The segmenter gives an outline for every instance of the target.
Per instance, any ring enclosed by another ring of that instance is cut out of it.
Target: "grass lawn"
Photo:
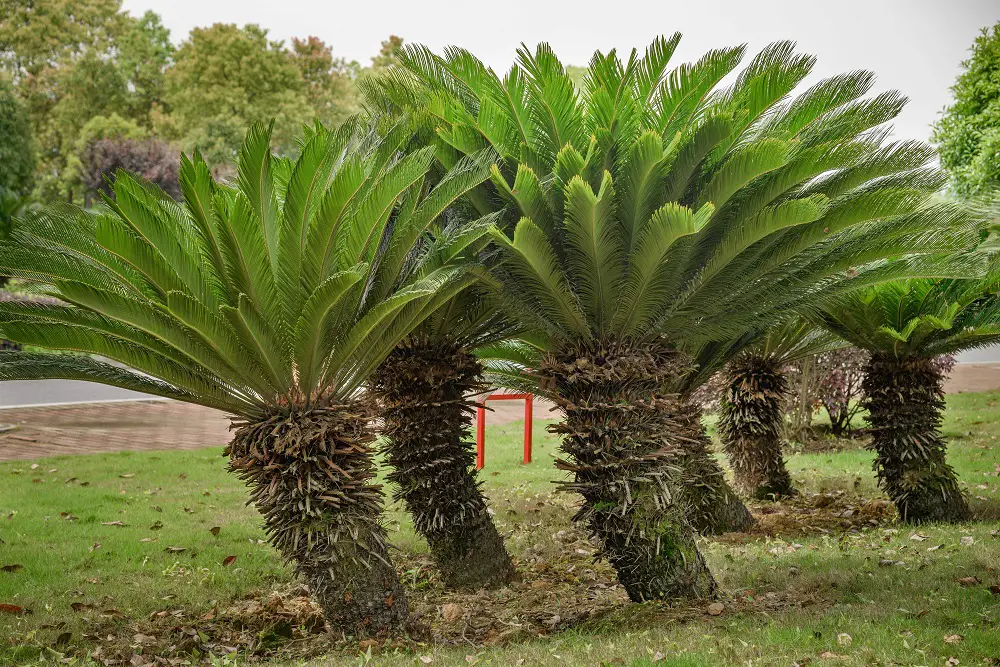
[[[788,461],[803,497],[787,503],[754,505],[763,522],[758,532],[704,541],[703,548],[724,592],[722,613],[710,615],[708,606],[629,605],[607,566],[591,562],[592,544],[570,524],[574,498],[552,493],[554,440],[536,427],[535,464],[520,465],[521,423],[490,427],[484,486],[524,581],[502,590],[461,595],[443,591],[430,568],[425,548],[398,507],[390,507],[391,530],[416,624],[412,640],[381,646],[338,645],[308,622],[314,616],[274,551],[264,542],[260,522],[240,483],[226,473],[220,446],[192,452],[123,453],[0,463],[0,605],[0,643],[0,665],[64,659],[81,665],[99,647],[103,660],[137,653],[182,656],[195,665],[200,652],[231,653],[214,664],[242,664],[252,652],[277,664],[340,665],[870,665],[1000,665],[1000,392],[950,396],[945,431],[951,443],[950,458],[982,519],[965,525],[910,528],[895,525],[873,482],[870,453],[859,448],[793,454]]]

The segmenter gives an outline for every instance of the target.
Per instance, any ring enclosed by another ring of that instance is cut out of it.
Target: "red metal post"
[[[531,463],[532,457],[532,437],[533,415],[533,395],[529,394],[525,400],[524,423],[524,440],[523,463],[527,464]]]
[[[485,397],[484,402],[479,404],[477,411],[477,419],[476,440],[477,448],[476,469],[480,470],[484,468],[485,464]]]

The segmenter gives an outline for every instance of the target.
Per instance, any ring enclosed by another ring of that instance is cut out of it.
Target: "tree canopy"
[[[978,195],[1000,185],[1000,21],[990,28],[984,28],[971,47],[971,57],[962,63],[963,70],[952,89],[954,101],[945,111],[935,127],[933,141],[938,144],[942,166],[951,173],[954,189],[962,196]]]

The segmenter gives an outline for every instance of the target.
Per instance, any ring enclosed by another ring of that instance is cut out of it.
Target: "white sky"
[[[1000,0],[783,0],[779,1],[717,0],[663,0],[656,2],[632,0],[553,2],[542,0],[506,0],[496,3],[431,0],[124,0],[124,7],[136,16],[151,8],[161,16],[176,43],[184,39],[192,27],[219,22],[262,25],[275,40],[316,35],[332,46],[335,55],[366,64],[388,34],[399,34],[408,42],[422,42],[437,51],[449,43],[465,47],[499,71],[508,69],[519,43],[549,42],[565,64],[585,65],[593,50],[644,48],[656,34],[684,33],[673,63],[693,60],[711,48],[748,42],[752,54],[773,40],[797,40],[800,50],[818,56],[818,63],[807,83],[837,72],[868,68],[878,75],[878,90],[898,88],[912,99],[896,122],[896,137],[928,140],[931,125],[950,98],[949,89],[979,30],[1000,20]]]

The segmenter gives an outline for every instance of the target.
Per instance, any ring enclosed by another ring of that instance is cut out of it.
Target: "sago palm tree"
[[[415,530],[427,540],[433,558],[446,586],[467,589],[503,585],[515,575],[514,565],[493,522],[474,467],[475,455],[470,435],[471,416],[475,410],[474,396],[490,388],[483,379],[483,367],[473,352],[478,348],[503,338],[513,330],[480,286],[472,286],[460,293],[424,321],[419,328],[397,346],[375,373],[371,386],[381,408],[384,427],[386,461],[391,468],[387,478],[397,485],[396,500],[402,500],[413,520]],[[469,227],[460,216],[452,233],[483,234],[484,228],[478,222]]]
[[[739,345],[731,346],[720,352],[720,357],[729,358],[723,369],[724,383],[720,404],[718,431],[732,471],[736,489],[746,496],[760,500],[792,495],[796,492],[782,454],[785,425],[785,404],[788,398],[786,367],[803,358],[847,346],[841,339],[803,319],[792,319],[765,332],[745,346]]]
[[[454,200],[486,177],[486,163],[465,159],[429,190],[423,182],[434,157],[429,149],[403,155],[399,149],[409,130],[404,126],[376,133],[352,121],[333,134],[320,128],[308,134],[296,161],[271,156],[269,126],[253,125],[240,151],[236,185],[216,184],[201,157],[182,161],[183,206],[127,173],[118,173],[107,209],[91,212],[65,206],[25,216],[0,249],[2,268],[14,275],[47,283],[63,305],[0,303],[0,334],[13,340],[41,347],[82,352],[84,356],[6,353],[0,356],[0,380],[59,378],[93,381],[213,407],[233,415],[235,435],[226,450],[231,470],[249,485],[251,501],[263,515],[269,540],[306,580],[335,630],[363,635],[403,629],[408,607],[388,550],[381,489],[374,484],[372,411],[361,391],[370,374],[422,319],[472,281],[465,270],[449,261],[477,238],[425,234]]]
[[[1000,271],[996,267],[983,279],[910,280],[893,282],[842,296],[822,309],[816,320],[842,338],[872,354],[863,379],[863,406],[868,412],[866,419],[876,457],[874,467],[881,487],[894,503],[902,520],[911,523],[930,521],[962,521],[970,516],[953,468],[946,463],[946,442],[940,432],[944,402],[941,373],[933,363],[934,358],[1000,342]]]
[[[558,432],[572,481],[565,485],[584,497],[578,518],[589,526],[633,600],[710,594],[714,586],[683,515],[689,505],[693,523],[712,516],[732,517],[733,528],[745,527],[752,518],[721,475],[674,389],[690,364],[678,350],[683,342],[730,339],[756,329],[815,297],[879,279],[899,269],[883,257],[952,247],[969,236],[941,231],[962,218],[956,205],[927,203],[945,179],[927,166],[934,152],[916,141],[889,145],[880,126],[898,113],[905,100],[895,92],[863,100],[874,78],[860,71],[821,82],[794,100],[784,99],[809,72],[814,61],[784,42],[767,48],[726,89],[717,84],[742,61],[744,47],[712,51],[696,63],[666,70],[680,36],[674,35],[623,61],[614,53],[595,53],[579,94],[549,46],[518,50],[518,62],[502,79],[465,50],[449,47],[442,57],[413,46],[401,55],[402,66],[362,84],[370,112],[387,115],[419,113],[436,127],[435,150],[446,159],[494,148],[500,159],[480,203],[505,216],[494,236],[504,260],[491,269],[511,317],[520,322],[538,353],[531,362],[542,390],[553,396],[565,415]],[[698,482],[677,496],[677,469],[698,470]]]

